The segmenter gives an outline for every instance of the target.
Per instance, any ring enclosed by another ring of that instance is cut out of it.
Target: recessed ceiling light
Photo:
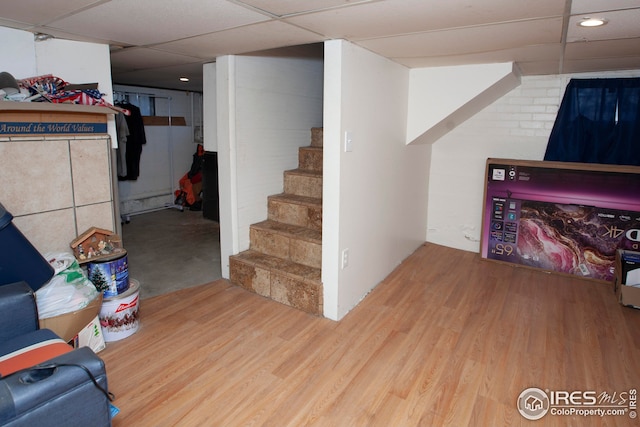
[[[179,80],[183,82],[188,82],[189,80],[189,78],[187,77],[180,77]]]
[[[582,27],[597,27],[605,25],[608,21],[606,19],[602,18],[596,18],[584,17],[586,18],[582,18],[582,20],[578,22],[578,25]]]

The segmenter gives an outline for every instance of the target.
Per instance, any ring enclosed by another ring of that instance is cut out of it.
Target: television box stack
[[[636,308],[640,308],[640,252],[619,249],[616,252],[616,271],[614,285],[614,289],[618,297],[619,302],[623,305],[628,306],[632,306]]]

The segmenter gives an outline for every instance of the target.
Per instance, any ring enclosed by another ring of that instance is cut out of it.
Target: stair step
[[[284,192],[289,194],[317,198],[322,198],[322,171],[312,171],[300,169],[295,169],[293,170],[284,171]]]
[[[250,225],[250,250],[229,257],[229,269],[230,281],[246,289],[273,300],[312,314],[323,315],[323,291],[321,279],[322,249],[322,210],[323,128],[311,128],[311,146],[298,148],[298,169],[284,171],[284,193],[268,196],[268,220]]]
[[[312,314],[323,315],[323,302],[321,278],[321,272],[319,268],[314,268],[252,250],[248,250],[230,257],[230,280],[246,289],[273,300]]]
[[[322,231],[322,199],[283,193],[282,194],[274,195],[268,197],[268,218],[278,222],[305,227],[315,230]]]
[[[323,128],[321,127],[317,127],[315,128],[311,128],[311,145],[315,147],[322,147],[323,145]]]
[[[308,147],[300,147],[298,151],[298,165],[299,169],[315,171],[323,171],[323,147],[318,147],[310,146]]]
[[[322,244],[322,236],[320,231],[294,225],[282,223],[270,220],[250,225],[250,249],[287,260],[315,268],[321,268]]]

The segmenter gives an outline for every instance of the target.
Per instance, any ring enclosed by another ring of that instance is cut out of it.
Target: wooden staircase
[[[268,196],[268,219],[250,226],[250,249],[230,257],[230,279],[232,283],[273,300],[316,315],[323,315],[323,299],[321,277],[322,235],[322,183],[323,139],[322,128],[311,128],[311,146],[299,147],[298,160],[298,168],[284,172],[284,193]]]

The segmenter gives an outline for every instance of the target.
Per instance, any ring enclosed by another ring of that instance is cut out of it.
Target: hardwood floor
[[[310,315],[255,295],[223,280],[142,301],[140,330],[133,336],[110,344],[100,353],[107,365],[110,390],[116,394],[115,405],[122,411],[114,418],[113,427],[136,426],[470,426],[571,425],[616,426],[639,425],[629,416],[563,416],[547,414],[539,422],[526,420],[517,409],[518,395],[530,386],[553,391],[589,391],[621,394],[640,387],[640,310],[619,306],[610,285],[480,260],[477,254],[425,243],[339,323]]]

